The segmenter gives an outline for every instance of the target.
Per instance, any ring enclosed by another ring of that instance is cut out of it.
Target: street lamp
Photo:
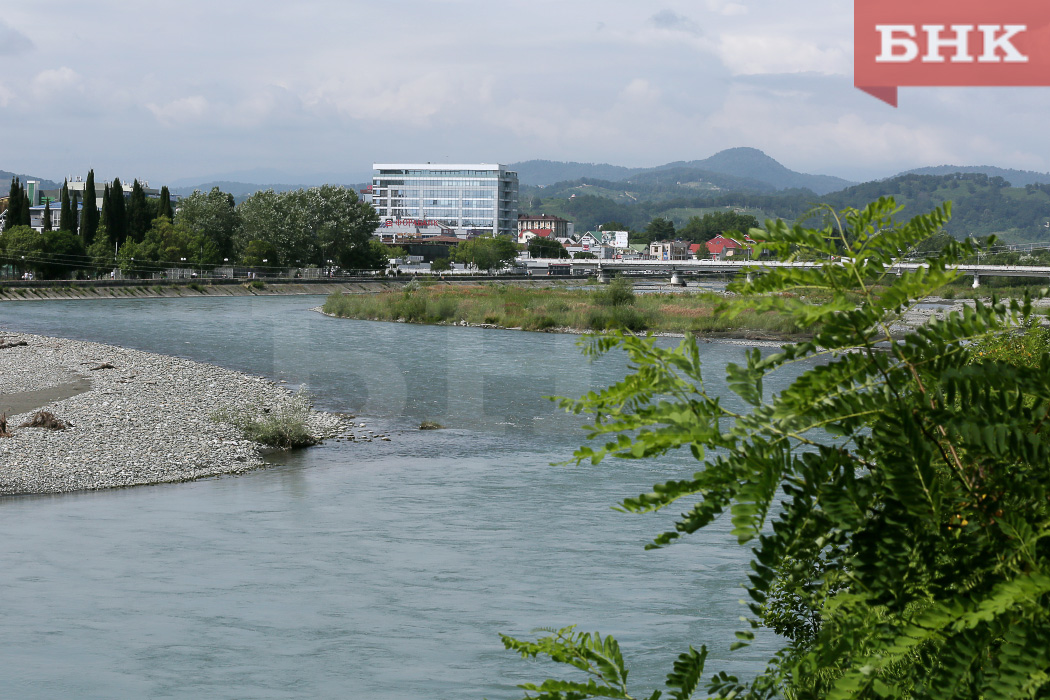
[[[328,268],[328,277],[331,278],[332,276],[332,266],[333,262],[331,259],[327,260]]]
[[[186,259],[185,257],[180,257],[181,267],[179,272],[179,276],[180,278],[184,278],[184,271]]]

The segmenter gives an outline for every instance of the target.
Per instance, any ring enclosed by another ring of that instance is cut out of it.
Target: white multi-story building
[[[518,174],[499,164],[373,164],[372,201],[383,227],[426,226],[431,223],[452,229],[460,239],[475,234],[487,234],[516,236],[518,215]]]

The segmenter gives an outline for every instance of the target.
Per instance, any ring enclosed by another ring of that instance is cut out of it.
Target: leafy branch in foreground
[[[812,341],[784,346],[778,353],[747,352],[745,364],[727,367],[728,386],[748,408],[738,412],[704,386],[700,351],[691,337],[672,350],[623,332],[589,339],[584,351],[598,355],[619,347],[628,353],[631,373],[620,382],[577,399],[561,399],[564,409],[593,416],[587,435],[605,445],[578,448],[574,459],[598,464],[607,457],[642,459],[687,447],[703,467],[688,478],[668,481],[619,505],[627,513],[648,513],[678,504],[685,509],[672,530],[658,535],[649,547],[664,547],[726,515],[740,544],[753,547],[747,589],[752,617],[733,647],[746,646],[757,627],[773,628],[786,642],[751,681],[718,672],[704,686],[686,681],[702,671],[706,649],[682,655],[668,678],[675,697],[774,698],[1050,698],[1050,425],[1050,355],[1047,334],[1032,328],[1032,299],[973,304],[896,341],[890,329],[909,309],[955,277],[954,267],[972,251],[968,243],[951,242],[922,268],[898,273],[894,261],[943,227],[949,216],[949,204],[902,224],[892,220],[899,210],[891,199],[881,199],[861,210],[827,211],[829,224],[821,230],[770,222],[763,246],[784,259],[794,255],[825,261],[815,268],[768,269],[733,287],[742,297],[726,313],[756,308],[790,313],[800,325],[819,327]],[[627,697],[627,667],[618,661],[608,669],[587,655],[613,646],[608,637],[576,635],[569,627],[531,644],[504,636],[505,645],[528,656],[544,655],[592,675],[590,679],[521,686],[533,698]],[[764,378],[791,365],[801,371],[787,389],[770,398],[763,390]],[[810,307],[789,291],[817,288],[831,293],[832,302]]]

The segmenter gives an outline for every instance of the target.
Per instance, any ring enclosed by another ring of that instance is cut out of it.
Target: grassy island
[[[345,295],[336,291],[326,299],[323,312],[345,318],[430,324],[464,324],[538,331],[626,329],[636,331],[746,335],[750,334],[783,337],[801,334],[804,330],[786,315],[778,313],[744,313],[731,320],[718,312],[725,298],[713,293],[635,294],[629,280],[618,278],[612,284],[593,290],[566,288],[534,288],[493,283],[466,286],[413,282],[402,289],[370,294]]]

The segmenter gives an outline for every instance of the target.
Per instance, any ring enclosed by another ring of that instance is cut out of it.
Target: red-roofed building
[[[519,230],[517,243],[525,245],[532,239],[537,237],[554,239],[555,237],[550,229],[533,229]]]
[[[751,247],[755,242],[745,235],[743,242],[720,234],[707,242],[707,250],[711,259],[718,260],[723,260],[731,258],[736,259],[750,259]]]

